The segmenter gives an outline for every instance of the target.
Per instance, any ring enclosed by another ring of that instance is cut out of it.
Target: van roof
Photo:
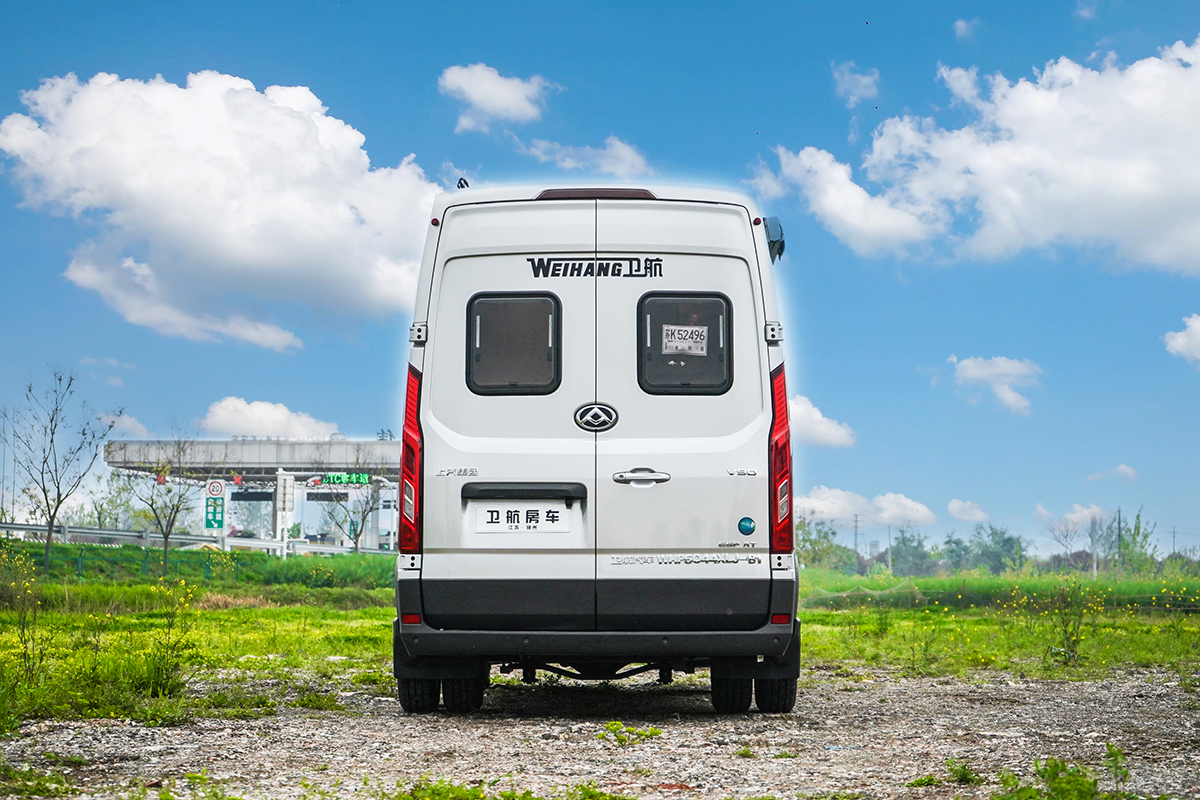
[[[632,192],[645,192],[659,200],[722,203],[742,206],[757,214],[759,204],[750,195],[730,189],[683,185],[640,184],[635,186],[612,183],[574,183],[557,185],[535,184],[522,184],[490,186],[441,193],[435,198],[433,212],[435,217],[440,218],[448,207],[467,204],[528,200],[536,200],[544,193],[563,194],[585,196],[589,194],[602,197],[606,190],[613,193],[627,195]]]

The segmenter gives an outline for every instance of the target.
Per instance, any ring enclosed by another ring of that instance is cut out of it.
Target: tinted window
[[[639,383],[646,392],[654,394],[722,394],[732,386],[731,310],[729,301],[724,295],[682,294],[647,294],[640,300],[638,308],[639,347],[638,370]]]
[[[558,299],[554,295],[514,294],[506,295],[490,294],[472,296],[467,309],[467,382],[470,389],[477,394],[549,394],[558,387],[560,379],[560,315]]]

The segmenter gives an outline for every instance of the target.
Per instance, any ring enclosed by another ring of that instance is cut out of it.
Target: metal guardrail
[[[337,545],[316,544],[297,539],[281,540],[242,537],[173,533],[169,539],[171,544],[212,544],[224,551],[239,548],[265,550],[278,555],[289,554],[296,555],[308,553],[319,554],[342,554],[355,552],[354,548]],[[73,542],[72,537],[104,538],[118,540],[122,543],[136,544],[146,548],[163,546],[163,538],[151,531],[132,531],[79,526],[56,525],[54,529],[56,540],[62,543],[81,543],[78,538]],[[0,532],[45,534],[47,526],[31,523],[0,523]],[[383,555],[394,555],[394,551],[359,549],[360,553]]]

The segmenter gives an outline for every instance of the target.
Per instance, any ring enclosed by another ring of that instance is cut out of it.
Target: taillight
[[[421,552],[421,466],[422,438],[419,420],[419,401],[421,378],[420,372],[410,365],[407,380],[400,480],[401,508],[399,523],[399,549],[401,553],[416,554]]]
[[[770,506],[772,518],[770,544],[770,553],[790,553],[793,549],[792,502],[790,434],[787,391],[783,364],[771,373],[771,385],[773,417],[768,452],[770,483]]]

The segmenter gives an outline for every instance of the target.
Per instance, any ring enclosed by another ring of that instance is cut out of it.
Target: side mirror
[[[781,223],[778,217],[769,217],[765,219],[765,230],[768,242],[769,253],[773,264],[776,261],[783,255],[785,248],[784,234]]]

